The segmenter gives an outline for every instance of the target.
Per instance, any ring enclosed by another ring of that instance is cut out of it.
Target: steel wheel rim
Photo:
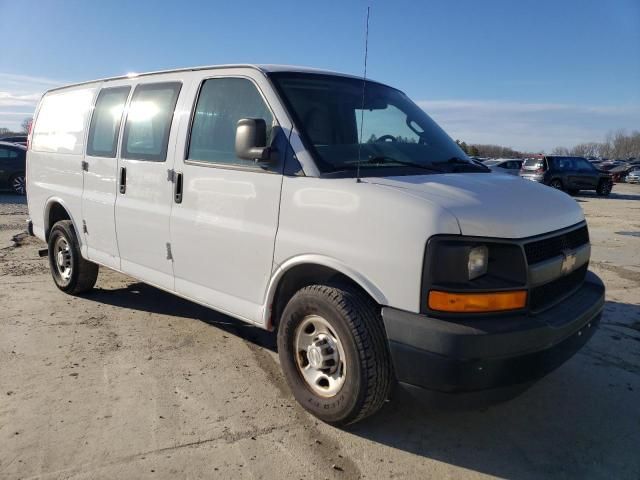
[[[309,315],[304,318],[296,330],[294,342],[296,365],[301,376],[309,388],[318,395],[324,397],[333,397],[339,392],[344,384],[346,377],[345,353],[341,341],[333,328],[326,319],[317,315]]]
[[[561,182],[557,181],[553,181],[551,185],[553,188],[558,189],[560,190],[562,187]]]
[[[72,273],[72,255],[70,246],[68,240],[62,236],[57,238],[54,245],[53,257],[57,272],[59,276],[65,283],[69,283]]]
[[[26,181],[24,176],[18,176],[13,179],[12,183],[12,187],[15,192],[23,196],[26,190]]]

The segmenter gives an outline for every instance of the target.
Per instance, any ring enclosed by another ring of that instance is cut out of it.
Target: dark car
[[[526,159],[519,174],[522,178],[539,182],[575,195],[579,190],[595,190],[598,195],[607,196],[611,191],[613,184],[611,175],[597,168],[584,158],[580,157],[556,156],[546,156],[540,159]]]
[[[15,136],[11,136],[5,137],[0,138],[0,142],[5,142],[21,144],[26,146],[28,137],[25,135],[19,135]]]
[[[26,163],[26,147],[12,143],[0,141],[0,189],[9,189],[17,194],[22,195],[26,195],[26,183],[25,179]]]

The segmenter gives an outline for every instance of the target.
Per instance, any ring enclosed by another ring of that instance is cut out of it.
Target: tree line
[[[634,131],[628,134],[622,130],[611,132],[605,137],[605,142],[588,142],[579,144],[570,149],[565,147],[556,147],[551,153],[558,155],[568,155],[614,159],[621,159],[640,158],[640,131]]]
[[[640,158],[640,131],[633,131],[629,133],[623,130],[609,132],[605,138],[604,142],[587,142],[578,144],[571,148],[559,146],[553,149],[549,154],[556,155],[590,157],[613,159],[621,159]],[[499,145],[485,144],[468,144],[463,141],[455,140],[461,149],[471,156],[497,158],[524,158],[545,153],[544,151],[536,152],[523,152]]]
[[[478,157],[503,158],[525,158],[532,155],[531,153],[521,152],[508,147],[490,144],[467,144],[464,141],[456,140],[456,142],[461,149],[468,155]]]

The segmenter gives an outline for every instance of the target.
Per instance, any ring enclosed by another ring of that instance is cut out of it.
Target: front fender
[[[379,288],[362,274],[337,259],[327,256],[315,254],[303,254],[288,259],[280,265],[277,268],[273,273],[267,288],[266,298],[262,321],[263,325],[267,328],[271,328],[271,309],[278,286],[285,274],[291,269],[297,266],[304,265],[314,265],[326,267],[336,271],[344,275],[356,283],[374,299],[379,305],[388,305],[387,299]]]

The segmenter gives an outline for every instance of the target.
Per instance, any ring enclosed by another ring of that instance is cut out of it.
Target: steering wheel
[[[385,134],[387,135],[383,135],[375,140],[376,143],[391,142],[397,142],[397,138],[392,135]]]

